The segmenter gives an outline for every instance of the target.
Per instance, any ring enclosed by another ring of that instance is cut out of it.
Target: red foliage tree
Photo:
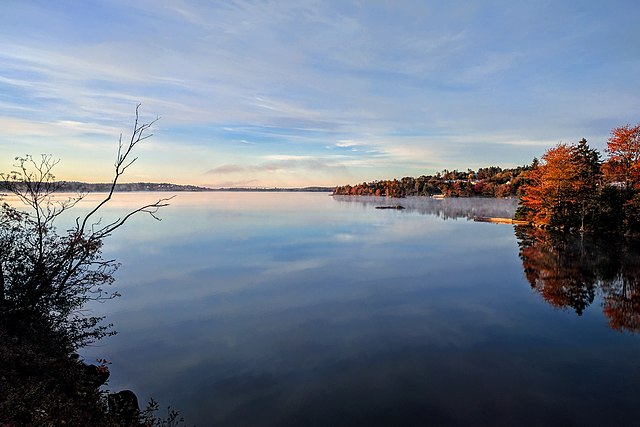
[[[529,170],[525,174],[525,183],[521,188],[521,207],[519,216],[538,224],[547,225],[559,228],[579,228],[584,231],[586,225],[592,221],[596,209],[600,178],[600,169],[601,165],[598,151],[589,147],[586,140],[582,139],[579,143],[574,145],[560,144],[548,150],[542,157],[541,163],[534,161]]]
[[[548,150],[542,157],[542,162],[537,165],[533,164],[531,170],[526,173],[527,182],[522,189],[522,202],[529,212],[529,219],[539,224],[562,224],[562,219],[567,217],[570,205],[575,202],[575,194],[580,185],[580,170],[575,161],[574,148],[566,144],[558,144],[557,146]]]
[[[607,152],[609,156],[603,167],[604,176],[607,181],[624,183],[626,190],[636,189],[640,189],[640,123],[635,126],[627,125],[613,129],[607,143]]]

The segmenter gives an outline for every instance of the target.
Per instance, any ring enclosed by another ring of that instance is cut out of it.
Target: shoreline
[[[527,226],[534,225],[529,221],[517,220],[512,218],[492,217],[474,217],[474,222],[478,222],[499,223],[517,225],[529,225]]]

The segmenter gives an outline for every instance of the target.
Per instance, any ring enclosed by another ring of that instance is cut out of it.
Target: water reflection
[[[401,205],[409,212],[416,212],[422,214],[436,216],[445,220],[462,218],[471,219],[475,217],[512,217],[517,206],[517,199],[511,198],[490,199],[486,198],[456,198],[434,199],[426,197],[409,197],[400,199],[368,196],[333,196],[334,200],[344,204],[352,203],[361,204],[367,207]]]
[[[621,331],[640,332],[640,245],[636,242],[619,239],[606,239],[589,236],[561,235],[538,230],[516,227],[516,234],[520,248],[519,255],[522,260],[525,275],[531,286],[547,302],[555,307],[574,310],[580,316],[594,301],[596,296],[600,296],[603,311],[611,328]]]
[[[382,425],[633,425],[640,415],[637,395],[639,336],[616,333],[607,326],[600,309],[585,310],[580,319],[571,312],[553,310],[528,288],[512,227],[465,220],[474,216],[508,216],[490,205],[514,204],[513,200],[470,199],[428,200],[401,199],[406,210],[379,211],[373,206],[394,204],[394,200],[352,197],[342,200],[318,193],[180,194],[165,212],[161,223],[137,217],[105,246],[105,255],[124,261],[115,286],[123,295],[118,302],[92,307],[115,324],[120,333],[82,351],[88,361],[101,357],[114,362],[110,385],[114,389],[133,388],[144,402],[151,396],[182,411],[190,426]],[[118,195],[124,205],[105,212],[105,217],[116,217],[145,194]],[[600,293],[596,289],[592,305],[597,308]]]

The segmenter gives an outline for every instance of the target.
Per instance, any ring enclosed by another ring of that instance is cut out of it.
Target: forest
[[[545,152],[539,161],[535,159],[523,176],[523,183],[520,189],[520,203],[515,218],[529,221],[536,225],[550,229],[601,232],[619,232],[625,234],[637,234],[640,230],[640,124],[633,126],[627,125],[613,129],[607,142],[606,153],[607,157],[604,161],[599,151],[590,147],[584,138],[576,144],[559,144]]]
[[[522,184],[522,174],[530,168],[525,166],[509,169],[503,169],[497,166],[481,168],[476,171],[469,169],[467,171],[445,170],[432,175],[389,180],[378,180],[371,182],[366,182],[352,186],[348,185],[335,187],[334,195],[364,195],[400,198],[410,196],[422,196],[443,195],[447,197],[511,197],[519,194],[519,189]]]
[[[612,130],[605,149],[606,158],[596,149],[590,147],[585,138],[573,144],[560,143],[546,151],[540,159],[534,158],[530,165],[507,169],[494,166],[465,172],[445,170],[432,176],[409,177],[336,187],[334,195],[362,195],[394,197],[443,195],[447,197],[519,197],[519,205],[514,219],[527,221],[538,227],[566,231],[613,232],[625,234],[636,234],[640,232],[640,123],[634,126],[625,125]]]

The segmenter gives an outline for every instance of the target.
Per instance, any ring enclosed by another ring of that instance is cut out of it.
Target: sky
[[[138,159],[123,178],[123,182],[167,182],[218,187],[273,187],[330,186],[494,165],[509,167],[527,164],[559,142],[571,143],[585,137],[593,147],[603,150],[612,128],[640,122],[640,1],[569,1],[291,0],[287,1],[123,0],[96,1],[64,0],[0,0],[0,171],[10,171],[16,156],[49,154],[60,161],[55,170],[57,179],[103,182],[111,180],[119,135],[129,136],[138,102],[142,121],[158,120],[153,127],[153,136],[136,147]]]

